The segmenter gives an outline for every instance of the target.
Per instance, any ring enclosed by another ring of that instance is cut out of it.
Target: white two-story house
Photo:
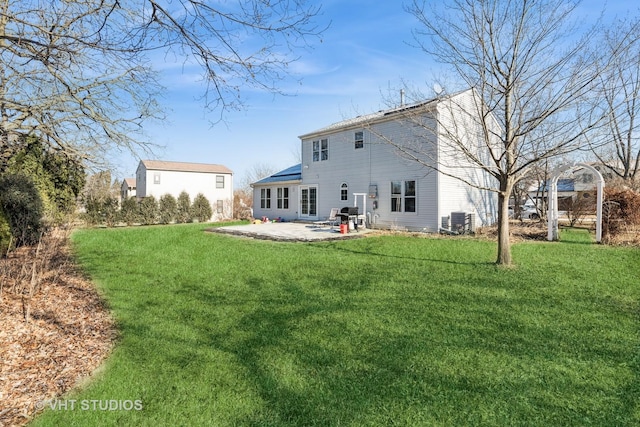
[[[317,221],[327,217],[332,209],[357,205],[361,216],[368,227],[385,228],[435,232],[442,228],[454,227],[461,216],[471,222],[471,226],[491,224],[496,221],[497,199],[496,193],[488,190],[498,187],[490,176],[451,149],[453,144],[444,144],[455,133],[458,139],[468,143],[468,150],[482,150],[483,143],[479,132],[469,128],[475,122],[461,109],[473,102],[474,91],[466,91],[449,97],[400,107],[342,121],[301,136],[301,163],[254,183],[254,216],[295,220]]]
[[[121,185],[121,193],[120,200],[121,202],[131,197],[136,197],[136,178],[125,178]]]
[[[138,198],[153,196],[157,199],[168,193],[177,198],[183,190],[189,195],[192,203],[197,194],[202,193],[212,205],[213,217],[214,221],[231,218],[233,211],[233,172],[223,165],[195,163],[148,160],[141,160],[136,171],[136,194]]]

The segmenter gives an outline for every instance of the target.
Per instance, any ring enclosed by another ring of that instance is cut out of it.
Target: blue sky
[[[164,160],[222,164],[234,171],[236,184],[240,182],[255,165],[268,165],[278,171],[298,162],[299,146],[298,136],[341,120],[388,107],[388,94],[398,94],[403,82],[428,94],[441,69],[423,51],[410,45],[413,41],[411,31],[416,25],[414,18],[403,10],[403,1],[339,0],[324,0],[320,24],[332,24],[323,34],[322,43],[315,42],[312,50],[301,52],[302,57],[293,66],[293,78],[280,83],[281,89],[292,96],[280,96],[249,89],[242,94],[246,104],[245,110],[226,114],[223,121],[211,126],[219,114],[205,111],[199,97],[205,90],[194,69],[166,66],[162,79],[167,91],[162,101],[167,107],[167,123],[149,125],[145,130],[154,142],[166,148],[157,151],[157,159]],[[138,160],[127,152],[112,160],[117,164],[116,175],[118,179],[135,176]],[[623,16],[632,6],[625,0],[610,0],[606,5],[608,16]],[[602,8],[602,2],[591,0],[582,5],[586,13],[594,13]],[[150,156],[140,153],[144,159]]]

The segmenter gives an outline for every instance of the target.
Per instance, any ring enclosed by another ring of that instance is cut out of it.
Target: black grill
[[[348,224],[349,222],[350,217],[354,217],[355,230],[356,229],[357,231],[357,217],[359,214],[359,208],[357,207],[344,207],[340,210],[340,214],[335,215],[340,218],[340,223],[343,224]]]

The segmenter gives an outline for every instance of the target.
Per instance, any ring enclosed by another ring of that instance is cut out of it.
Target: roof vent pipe
[[[400,106],[404,106],[405,104],[405,93],[404,89],[401,89],[400,92]]]

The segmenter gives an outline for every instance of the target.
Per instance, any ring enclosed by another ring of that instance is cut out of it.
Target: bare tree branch
[[[602,71],[599,76],[597,90],[598,95],[594,108],[597,114],[604,114],[608,117],[606,131],[602,131],[602,138],[590,143],[593,152],[601,163],[613,174],[626,181],[631,181],[640,175],[640,21],[639,17],[628,20],[620,20],[612,27],[603,31],[602,42],[598,44],[598,48],[609,53],[609,58],[600,65]]]
[[[413,32],[418,46],[441,63],[451,67],[462,88],[473,88],[477,95],[474,105],[455,105],[456,96],[450,98],[449,107],[465,117],[457,123],[443,122],[441,113],[433,131],[438,132],[448,128],[443,143],[449,145],[450,155],[425,162],[433,168],[450,173],[467,183],[473,185],[454,165],[478,169],[495,178],[498,195],[498,264],[511,264],[511,256],[509,238],[508,201],[515,185],[527,176],[532,168],[540,162],[585,148],[590,133],[604,125],[603,117],[586,108],[583,101],[592,93],[599,71],[597,66],[601,53],[589,48],[595,33],[595,26],[581,33],[574,19],[580,1],[562,0],[492,0],[479,2],[474,0],[452,0],[445,3],[413,0],[407,10],[419,20],[420,27]],[[469,141],[482,140],[483,147],[469,147]],[[474,132],[474,138],[469,138],[469,132]]]
[[[206,87],[203,92],[204,108],[223,116],[226,111],[243,107],[241,91],[248,87],[279,93],[278,84],[288,73],[288,65],[298,58],[298,49],[308,47],[308,39],[318,37],[321,32],[313,22],[320,9],[304,0],[247,0],[235,2],[219,2],[211,0],[51,0],[0,0],[0,145],[5,146],[25,134],[32,134],[51,146],[95,163],[103,162],[111,150],[153,149],[153,144],[144,136],[143,129],[146,122],[165,119],[164,109],[158,101],[164,90],[151,60],[160,52],[182,58],[185,64],[199,64]]]

